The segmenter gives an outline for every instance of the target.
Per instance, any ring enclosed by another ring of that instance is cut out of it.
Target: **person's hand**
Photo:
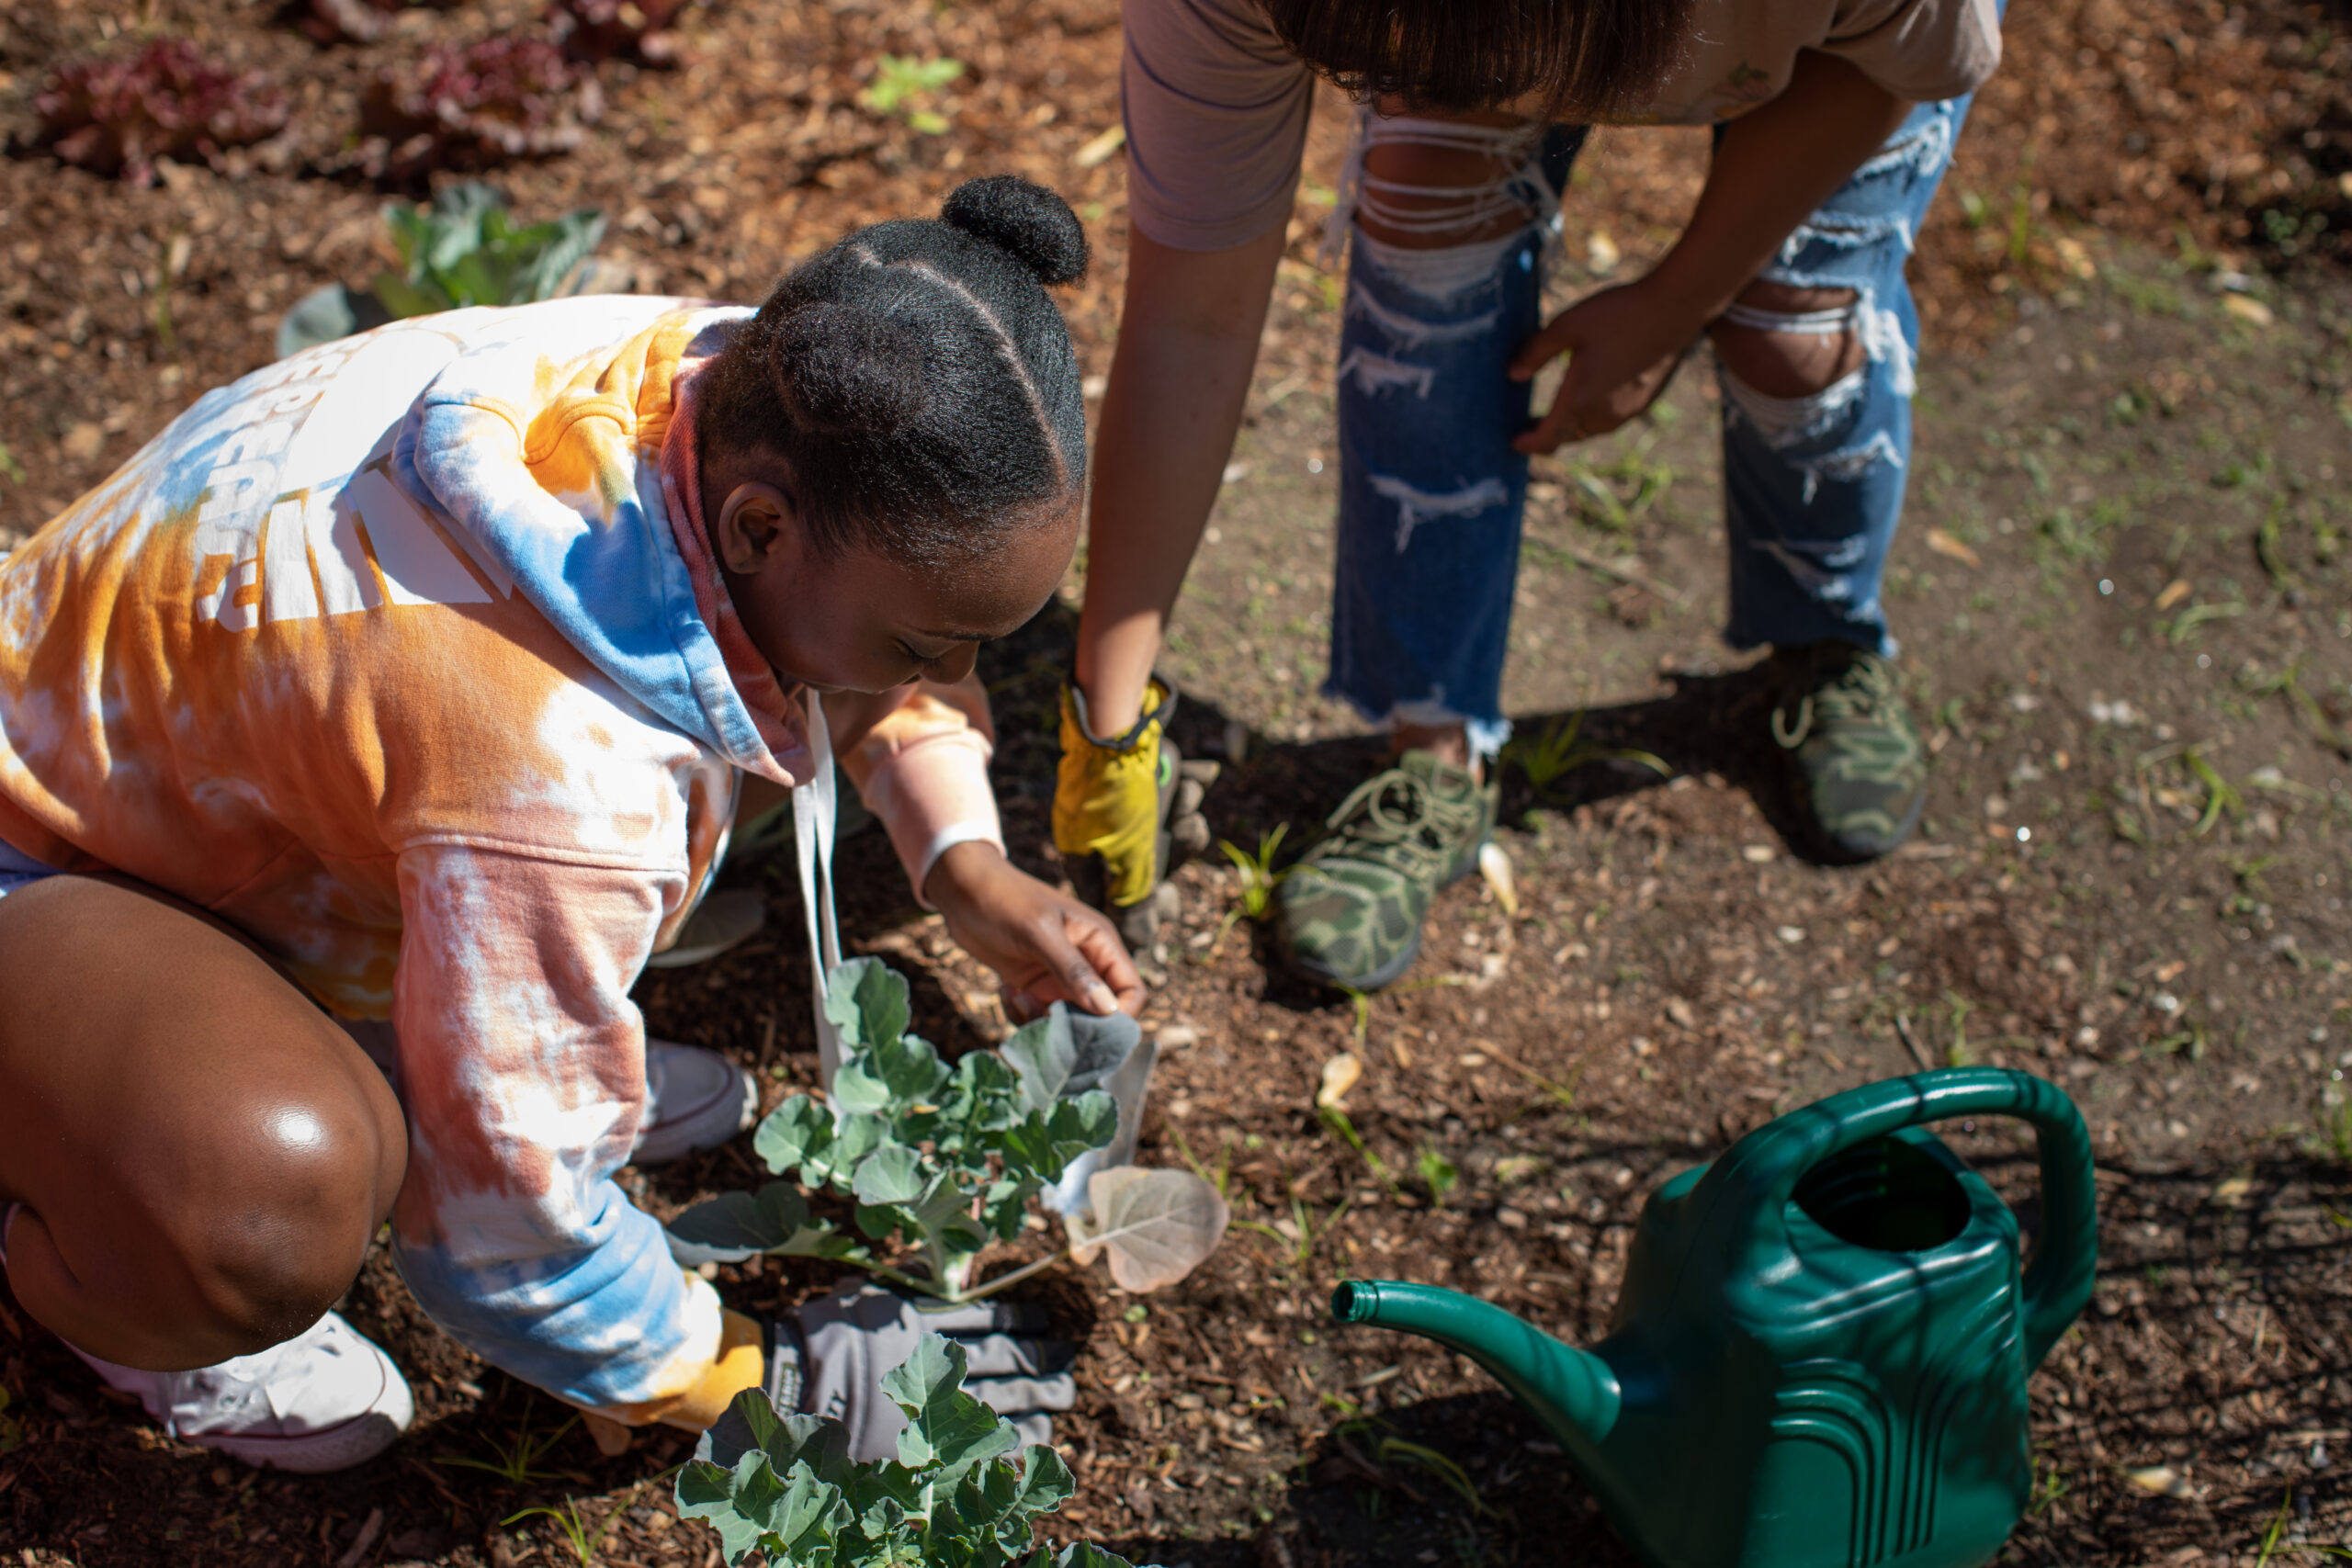
[[[1668,294],[1653,277],[1598,291],[1556,317],[1521,347],[1509,370],[1512,380],[1530,381],[1552,358],[1567,354],[1569,360],[1553,401],[1535,427],[1514,437],[1513,447],[1530,455],[1551,453],[1558,446],[1611,432],[1645,410],[1663,390],[1682,355],[1705,327],[1704,316]]]
[[[1146,989],[1128,953],[1108,918],[1012,865],[993,844],[969,840],[948,849],[934,864],[924,884],[924,897],[942,913],[956,942],[1001,976],[1007,1012],[1018,1022],[1041,1015],[1057,999],[1091,1013],[1140,1012]]]

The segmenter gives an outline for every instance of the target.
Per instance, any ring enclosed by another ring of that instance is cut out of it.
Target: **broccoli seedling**
[[[1124,1560],[1084,1542],[1054,1552],[1031,1541],[1036,1517],[1057,1510],[1074,1493],[1071,1473],[1052,1448],[1022,1445],[1015,1428],[962,1387],[967,1361],[961,1347],[928,1335],[906,1363],[885,1376],[881,1388],[908,1416],[895,1461],[860,1462],[849,1459],[847,1428],[831,1418],[779,1415],[759,1391],[746,1392],[702,1440],[674,1483],[680,1516],[706,1520],[718,1530],[727,1562],[739,1564],[756,1551],[775,1568],[995,1568],[1021,1562],[1027,1568],[1128,1568]]]
[[[1108,1146],[1118,1132],[1119,1109],[1102,1085],[1136,1046],[1133,1021],[1073,1015],[1058,1005],[993,1051],[973,1051],[950,1068],[929,1042],[906,1032],[910,1002],[906,980],[876,959],[854,959],[839,966],[828,989],[827,1009],[846,1053],[825,1106],[805,1093],[786,1100],[758,1127],[753,1147],[772,1173],[797,1172],[799,1186],[783,1180],[695,1205],[671,1224],[674,1248],[699,1260],[736,1260],[758,1252],[838,1258],[945,1300],[965,1300],[1008,1283],[1000,1280],[978,1293],[968,1288],[974,1262],[991,1241],[1013,1239],[1031,1201],[1082,1155]],[[865,1246],[812,1214],[801,1188],[852,1197],[856,1227],[871,1244],[897,1238],[919,1256],[921,1273],[888,1267]]]
[[[153,41],[133,54],[75,62],[61,66],[34,102],[43,141],[64,162],[145,186],[153,184],[156,160],[200,161],[227,173],[226,151],[264,141],[286,126],[289,110],[285,92],[264,73],[237,73],[213,63],[189,40],[166,39]]]

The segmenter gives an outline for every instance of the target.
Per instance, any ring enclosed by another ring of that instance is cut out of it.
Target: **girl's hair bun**
[[[916,419],[926,406],[924,334],[921,326],[853,306],[820,301],[794,309],[773,329],[769,364],[784,411],[797,428],[816,434],[865,437],[887,436]]]
[[[951,193],[940,213],[943,221],[1008,252],[1046,286],[1075,283],[1084,277],[1091,255],[1082,226],[1068,204],[1055,192],[1012,175],[997,175],[968,181]]]

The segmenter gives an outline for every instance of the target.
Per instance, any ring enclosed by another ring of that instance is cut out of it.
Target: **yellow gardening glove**
[[[1176,756],[1163,731],[1176,710],[1174,690],[1156,679],[1148,685],[1142,716],[1125,734],[1107,740],[1094,736],[1088,722],[1085,694],[1072,682],[1062,687],[1061,754],[1053,814],[1054,838],[1082,898],[1113,914],[1145,903],[1165,872],[1164,818],[1174,792]]]
[[[724,1414],[739,1393],[763,1387],[766,1380],[764,1333],[759,1321],[729,1309],[722,1313],[722,1337],[714,1361],[689,1391],[669,1397],[607,1412],[583,1411],[584,1423],[601,1451],[610,1456],[628,1450],[634,1427],[655,1424],[697,1432],[707,1429]]]

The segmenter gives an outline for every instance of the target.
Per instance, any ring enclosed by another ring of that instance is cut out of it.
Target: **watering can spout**
[[[1411,1282],[1355,1280],[1340,1283],[1333,1295],[1332,1311],[1340,1321],[1372,1324],[1428,1337],[1472,1358],[1539,1415],[1558,1437],[1581,1449],[1600,1445],[1616,1424],[1623,1402],[1618,1378],[1608,1363],[1597,1356],[1565,1344],[1498,1307],[1453,1291]]]

